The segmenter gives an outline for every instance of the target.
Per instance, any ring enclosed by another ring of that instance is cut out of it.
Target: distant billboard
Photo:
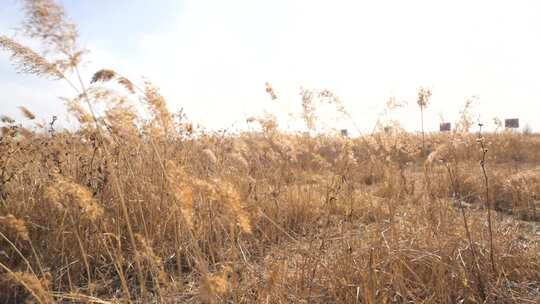
[[[511,118],[513,119],[505,119],[505,128],[519,128],[519,119],[515,118]]]
[[[446,132],[451,131],[451,123],[447,122],[445,123],[441,123],[440,126],[440,131],[442,132]]]

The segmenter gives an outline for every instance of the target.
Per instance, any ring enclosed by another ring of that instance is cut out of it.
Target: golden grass
[[[77,67],[83,53],[77,50],[74,30],[54,1],[25,1],[27,34],[51,47],[47,55],[64,60],[53,60],[29,51],[7,37],[1,37],[0,46],[9,50],[22,71],[42,75],[51,72],[76,90],[76,96],[65,100],[69,111],[81,123],[77,131],[54,130],[54,120],[48,125],[38,125],[29,109],[20,108],[28,121],[26,130],[9,117],[2,116],[0,151],[0,302],[167,303],[538,303],[540,299],[540,136],[532,134],[495,133],[484,135],[486,175],[489,181],[488,194],[479,162],[483,154],[476,135],[466,132],[471,127],[465,107],[459,133],[416,135],[402,131],[394,124],[370,135],[350,138],[327,134],[281,132],[273,117],[254,118],[262,130],[226,135],[198,130],[181,114],[171,114],[157,88],[148,82],[140,86],[111,70],[99,70],[88,85],[78,77]],[[348,116],[339,99],[329,91],[302,90],[303,117],[308,129],[315,129],[317,102],[329,103]],[[491,232],[486,221],[487,207],[492,206]],[[141,102],[147,113],[137,113],[136,103]],[[267,83],[267,93],[276,95]]]

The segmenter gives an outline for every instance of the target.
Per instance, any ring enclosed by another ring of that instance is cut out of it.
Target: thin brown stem
[[[465,229],[466,233],[467,239],[469,243],[470,252],[474,262],[475,267],[475,271],[474,273],[476,277],[478,285],[478,289],[481,297],[484,302],[486,298],[485,288],[481,274],[481,270],[479,264],[473,240],[470,231],[465,209],[462,204],[459,195],[459,185],[456,178],[455,174],[452,170],[448,164],[446,164],[446,168],[450,179],[453,191],[453,197],[459,206]]]
[[[497,274],[496,266],[495,261],[493,239],[493,234],[491,212],[491,207],[489,195],[489,181],[486,169],[486,155],[488,151],[485,145],[485,140],[482,136],[482,125],[480,122],[479,127],[480,127],[478,136],[478,141],[481,146],[482,150],[482,157],[480,163],[483,175],[484,180],[485,196],[485,205],[487,209],[487,214],[488,228],[490,248],[490,259],[493,273]]]

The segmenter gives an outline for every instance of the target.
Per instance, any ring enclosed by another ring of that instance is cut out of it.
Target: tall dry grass
[[[67,108],[80,125],[77,131],[58,130],[54,127],[55,118],[48,124],[35,123],[35,114],[23,107],[24,124],[3,116],[0,143],[0,303],[36,302],[134,303],[530,303],[540,301],[540,247],[538,225],[540,210],[540,136],[505,133],[484,134],[483,147],[478,147],[476,135],[466,132],[472,127],[466,106],[456,133],[415,135],[402,130],[396,125],[380,128],[371,135],[350,138],[328,134],[281,132],[273,117],[253,118],[261,130],[227,135],[195,129],[183,113],[171,114],[160,91],[150,83],[138,84],[110,69],[98,70],[87,83],[77,70],[86,53],[77,47],[76,27],[67,20],[61,7],[49,0],[23,1],[27,19],[23,27],[27,35],[40,41],[49,52],[39,54],[8,37],[0,36],[0,47],[10,52],[18,70],[63,81],[74,89],[74,96],[65,99]],[[301,90],[304,123],[313,130],[318,122],[314,113],[318,102],[334,104],[338,112],[347,113],[337,97],[328,91]],[[486,189],[479,161],[483,158],[490,187]],[[485,213],[493,207],[492,229],[488,229]],[[272,98],[276,94],[268,84]]]

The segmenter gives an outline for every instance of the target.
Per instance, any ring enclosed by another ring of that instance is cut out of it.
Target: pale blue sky
[[[418,115],[415,101],[416,89],[420,86],[430,86],[434,93],[425,119],[429,129],[437,129],[441,111],[446,120],[455,121],[466,98],[472,95],[480,96],[475,109],[486,122],[495,117],[517,117],[539,131],[540,73],[540,6],[537,1],[464,1],[409,0],[352,1],[282,0],[267,1],[245,0],[217,1],[194,0],[180,1],[105,1],[86,1],[62,0],[67,12],[79,25],[82,44],[92,51],[86,75],[102,67],[112,68],[136,80],[144,75],[160,86],[172,110],[183,107],[193,119],[211,127],[227,127],[265,109],[273,113],[299,107],[299,86],[331,89],[340,96],[358,124],[365,130],[371,129],[386,100],[391,96],[410,102],[408,107],[396,113],[396,118],[412,131],[418,128]],[[42,117],[63,111],[62,103],[56,96],[69,94],[63,86],[14,73],[5,53],[0,53],[0,113],[15,114],[17,105],[25,105]],[[13,0],[0,0],[0,32],[10,34],[20,19],[17,2]],[[266,81],[271,82],[279,97],[277,103],[270,100],[263,89]]]

